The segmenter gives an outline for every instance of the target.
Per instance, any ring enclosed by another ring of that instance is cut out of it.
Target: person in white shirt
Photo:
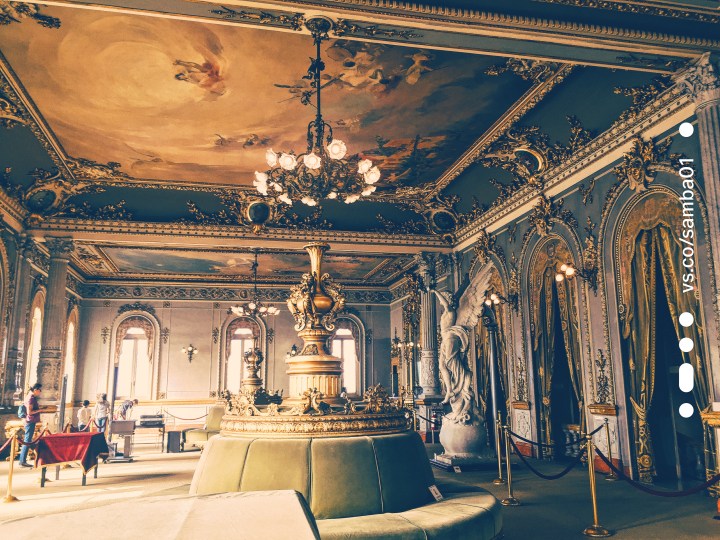
[[[107,400],[107,394],[102,393],[99,397],[94,409],[93,416],[98,427],[98,431],[101,433],[104,433],[106,428],[108,416],[109,416],[111,404]]]
[[[78,425],[78,430],[82,432],[86,429],[92,417],[92,411],[89,406],[90,404],[89,400],[83,400],[83,407],[79,409],[77,413]]]

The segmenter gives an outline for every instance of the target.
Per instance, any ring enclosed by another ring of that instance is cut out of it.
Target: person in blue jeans
[[[19,462],[22,467],[33,467],[27,461],[27,456],[29,449],[28,445],[33,439],[36,425],[40,420],[40,416],[41,410],[39,406],[38,399],[42,390],[42,384],[36,383],[30,389],[25,399],[26,415],[24,419],[24,426],[25,434],[23,439],[25,443],[22,447],[19,458]]]

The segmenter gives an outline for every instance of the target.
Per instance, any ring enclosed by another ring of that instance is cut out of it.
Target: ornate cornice
[[[200,225],[173,223],[132,222],[101,220],[80,220],[57,217],[52,217],[34,225],[32,230],[41,231],[63,230],[69,233],[104,233],[146,235],[166,235],[186,239],[190,237],[236,238],[248,236],[242,227],[227,225]],[[257,239],[261,239],[305,242],[310,241],[351,242],[356,244],[405,246],[444,248],[448,245],[435,236],[427,235],[397,234],[388,234],[368,232],[340,231],[315,231],[276,229],[265,229],[253,237]]]
[[[468,32],[477,27],[500,29],[547,31],[551,32],[556,36],[565,35],[582,37],[582,41],[601,38],[687,45],[701,47],[716,47],[720,45],[717,40],[689,37],[664,33],[569,21],[513,14],[512,15],[480,10],[449,7],[424,5],[398,0],[333,0],[333,4],[342,9],[361,13],[365,16],[384,15],[406,21],[405,26],[410,26],[413,20],[425,22],[432,21],[449,25],[461,25]],[[328,7],[326,3],[319,0],[290,0],[287,5],[302,6]]]
[[[147,300],[171,300],[224,301],[234,302],[251,299],[253,292],[253,288],[211,287],[197,287],[173,285],[161,285],[155,286],[136,284],[116,284],[86,283],[79,286],[79,292],[83,299],[114,299],[141,298]],[[389,304],[392,299],[392,294],[387,289],[373,290],[346,289],[347,302],[357,304]],[[284,288],[260,288],[258,296],[262,301],[285,303],[290,292]],[[124,305],[120,309],[128,306],[139,305],[137,303]]]
[[[566,181],[567,179],[593,163],[606,157],[608,153],[626,144],[631,139],[646,131],[670,115],[688,105],[691,99],[685,88],[679,85],[675,85],[657,94],[639,111],[632,121],[626,120],[615,122],[612,127],[594,139],[564,162],[547,170],[542,176],[544,182],[543,191],[547,192]],[[471,238],[481,230],[491,228],[493,224],[509,215],[522,211],[527,212],[537,195],[537,190],[531,186],[523,186],[512,195],[503,206],[491,208],[478,219],[459,229],[456,235],[456,244]]]
[[[578,7],[593,8],[628,13],[683,19],[716,24],[720,22],[720,16],[709,7],[704,8],[686,5],[675,7],[668,6],[666,1],[662,3],[656,2],[609,0],[534,0],[539,2]]]

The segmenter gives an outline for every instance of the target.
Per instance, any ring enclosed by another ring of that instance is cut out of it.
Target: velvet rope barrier
[[[178,420],[185,421],[193,421],[202,419],[208,416],[208,412],[200,417],[196,418],[183,418],[176,416],[171,413],[167,412],[164,413]]]
[[[0,447],[0,454],[11,444],[13,439],[16,436],[14,435],[8,439],[2,447]]]
[[[620,479],[624,480],[637,489],[652,495],[671,498],[688,496],[697,493],[706,489],[720,481],[720,473],[715,475],[702,484],[693,487],[687,490],[679,491],[666,491],[656,490],[648,487],[639,482],[635,481],[630,478],[622,471],[615,466],[600,450],[596,448],[596,452],[601,459]]]
[[[546,448],[553,448],[558,447],[563,448],[569,445],[567,444],[558,444],[550,445],[543,443],[536,442],[523,437],[510,430],[507,431],[514,437],[522,441],[535,446]],[[604,424],[603,424],[589,434],[590,437],[596,434],[602,429],[604,428]]]
[[[537,476],[546,480],[556,480],[561,478],[568,474],[569,472],[579,464],[586,451],[585,447],[572,462],[567,467],[557,474],[551,475],[546,475],[540,472],[531,465],[520,451],[510,436],[508,438],[515,452],[526,467]]]
[[[31,440],[30,442],[26,442],[18,438],[18,442],[20,445],[27,446],[32,446],[36,445],[39,440],[46,434],[51,434],[50,430],[46,428],[40,434],[35,440]]]

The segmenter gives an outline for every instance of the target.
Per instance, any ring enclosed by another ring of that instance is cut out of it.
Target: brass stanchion
[[[506,467],[506,474],[508,489],[508,497],[502,500],[501,504],[505,506],[518,506],[521,504],[519,500],[515,498],[513,494],[512,481],[511,462],[510,458],[511,454],[510,449],[509,430],[509,426],[503,426],[505,441]]]
[[[14,502],[18,501],[19,499],[12,495],[12,485],[14,466],[15,457],[17,452],[17,433],[13,433],[10,449],[9,466],[7,485],[7,490],[5,498],[4,497],[3,502],[7,503]]]
[[[503,485],[507,482],[503,479],[502,470],[502,457],[501,444],[502,432],[500,415],[498,412],[497,418],[495,423],[497,427],[495,434],[498,471],[498,477],[492,481],[493,485]]]
[[[586,434],[587,460],[593,510],[593,524],[584,529],[583,534],[590,537],[610,537],[613,533],[599,524],[596,488],[596,482],[594,466],[594,446],[591,434]]]
[[[609,424],[608,418],[604,419],[606,437],[608,454],[608,460],[613,464],[612,451],[612,447],[610,435]],[[618,479],[613,469],[610,467],[610,473],[605,478],[606,481],[617,481]]]

